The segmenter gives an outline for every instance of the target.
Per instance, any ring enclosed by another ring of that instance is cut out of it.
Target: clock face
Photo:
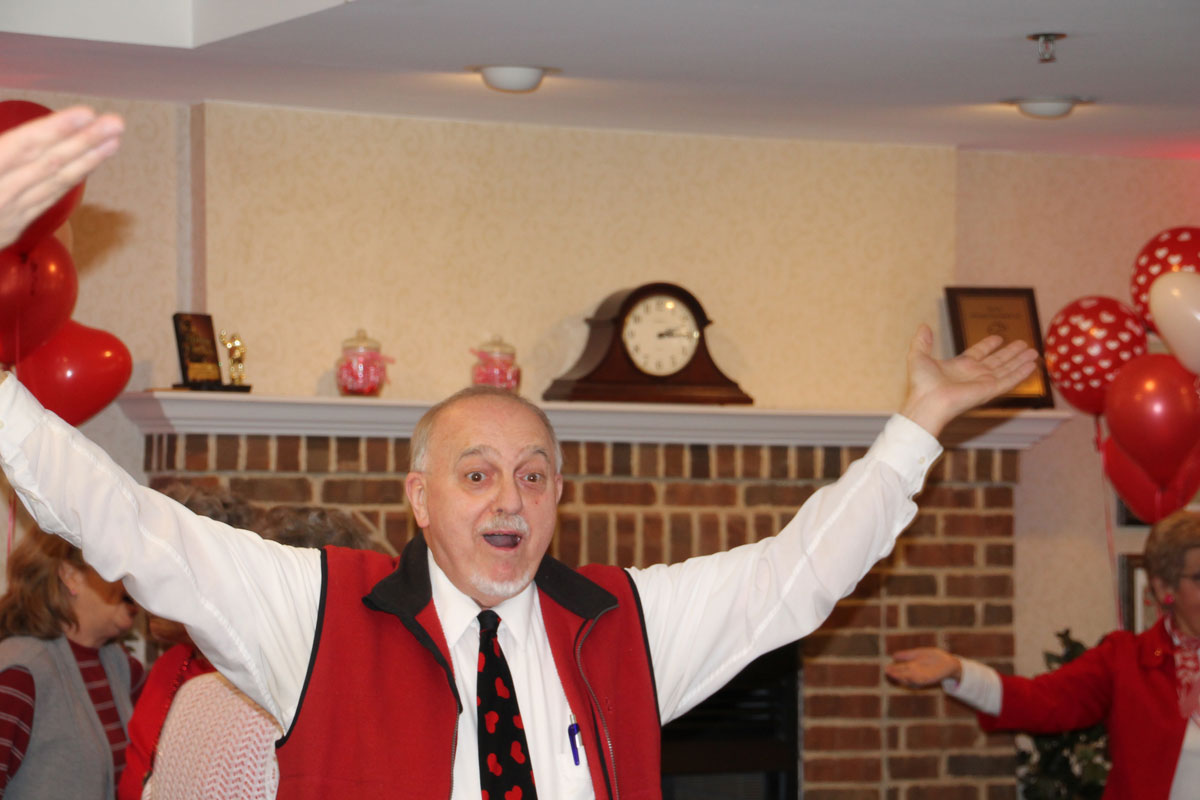
[[[700,333],[696,319],[686,304],[674,297],[664,294],[656,294],[647,297],[636,304],[624,318],[621,335],[621,340],[626,352],[639,370],[652,376],[668,376],[682,370],[694,355],[700,342]]]

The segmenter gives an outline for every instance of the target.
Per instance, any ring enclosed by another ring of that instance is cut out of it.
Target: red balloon
[[[1146,352],[1146,333],[1135,313],[1115,299],[1101,296],[1088,296],[1073,301],[1059,311],[1047,327],[1045,339],[1046,351],[1045,362],[1052,381],[1066,400],[1080,410],[1093,415],[1104,413],[1105,391],[1124,364]]]
[[[1200,488],[1200,447],[1189,455],[1180,471],[1166,487],[1158,486],[1120,446],[1113,438],[1109,436],[1103,443],[1101,450],[1104,470],[1116,492],[1137,517],[1146,522],[1152,524],[1186,505]]]
[[[70,318],[78,296],[77,274],[70,254],[56,237],[46,237],[24,256],[12,247],[0,251],[0,364],[12,364],[44,343]]]
[[[1126,453],[1138,463],[1158,486],[1167,486],[1189,454],[1200,442],[1200,393],[1197,388],[1197,377],[1188,371],[1172,356],[1165,354],[1147,354],[1131,361],[1123,367],[1109,387],[1106,398],[1105,418],[1111,435]]]
[[[44,239],[48,237],[66,221],[82,199],[85,182],[81,180],[30,224],[11,247],[20,252],[28,252]],[[6,131],[26,122],[52,113],[51,109],[33,102],[21,100],[0,101],[0,132]]]
[[[8,130],[33,119],[52,113],[50,108],[34,102],[23,100],[5,100],[0,102],[0,132]]]
[[[1200,446],[1196,447],[1186,458],[1169,485],[1166,489],[1175,493],[1180,500],[1181,506],[1188,503],[1200,490]]]
[[[132,372],[131,355],[123,343],[113,334],[68,320],[51,339],[19,361],[16,366],[16,376],[43,405],[74,426],[80,424],[100,411],[119,395],[126,385]]]
[[[1200,269],[1200,228],[1183,226],[1164,230],[1151,239],[1141,250],[1135,260],[1130,285],[1130,291],[1135,310],[1149,331],[1157,332],[1148,300],[1149,288],[1160,275],[1175,271],[1196,272]]]

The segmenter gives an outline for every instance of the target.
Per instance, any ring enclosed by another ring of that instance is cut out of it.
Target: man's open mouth
[[[512,549],[517,547],[520,543],[522,537],[519,534],[504,532],[483,533],[484,539],[493,546],[503,549]]]

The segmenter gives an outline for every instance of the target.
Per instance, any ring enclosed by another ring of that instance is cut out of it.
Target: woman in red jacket
[[[1106,723],[1112,767],[1103,797],[1145,800],[1174,800],[1197,797],[1200,779],[1200,513],[1181,511],[1155,524],[1147,540],[1143,557],[1150,583],[1164,614],[1152,628],[1138,635],[1125,631],[1112,632],[1093,648],[1058,669],[1032,679],[999,674],[991,668],[932,647],[896,652],[886,671],[889,678],[910,688],[940,684],[948,693],[975,708],[984,730],[1018,730],[1038,734],[1071,730]]]

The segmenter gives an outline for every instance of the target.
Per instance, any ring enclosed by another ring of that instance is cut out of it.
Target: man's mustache
[[[529,525],[522,516],[502,514],[495,516],[481,525],[476,532],[482,534],[514,531],[522,535],[529,535]]]

